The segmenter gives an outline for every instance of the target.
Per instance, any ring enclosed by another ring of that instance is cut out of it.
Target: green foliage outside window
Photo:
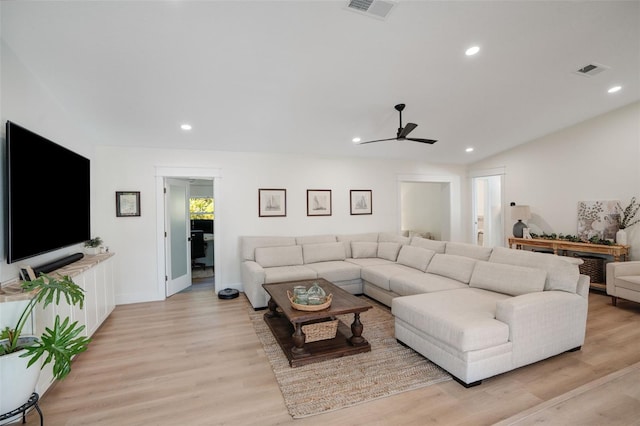
[[[189,203],[190,219],[214,219],[214,202],[213,198],[190,198]]]

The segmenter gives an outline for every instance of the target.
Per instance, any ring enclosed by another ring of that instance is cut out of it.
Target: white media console
[[[83,310],[77,306],[71,307],[62,300],[59,305],[49,305],[46,309],[36,308],[32,328],[34,335],[40,336],[47,327],[53,327],[56,314],[62,318],[69,317],[72,322],[77,320],[80,325],[86,325],[82,334],[90,338],[115,308],[114,295],[114,278],[112,260],[114,253],[106,253],[95,255],[85,255],[82,259],[48,273],[66,275],[70,276],[74,282],[85,290],[85,297]],[[16,319],[11,317],[12,312],[16,312],[21,304],[22,307],[32,295],[21,292],[18,285],[13,284],[8,288],[3,287],[0,293],[0,327],[12,326]],[[35,391],[42,396],[51,385],[53,381],[52,364],[48,364],[41,372]]]

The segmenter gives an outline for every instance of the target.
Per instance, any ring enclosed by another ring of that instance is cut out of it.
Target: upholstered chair
[[[640,261],[630,261],[626,262],[612,262],[607,264],[606,269],[606,293],[612,297],[612,305],[617,306],[617,298],[620,298],[640,303]]]

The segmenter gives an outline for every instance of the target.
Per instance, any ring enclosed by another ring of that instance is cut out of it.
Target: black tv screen
[[[79,243],[90,239],[90,160],[74,152],[28,130],[8,120],[6,124],[7,162],[7,191],[8,199],[7,262],[11,263]]]

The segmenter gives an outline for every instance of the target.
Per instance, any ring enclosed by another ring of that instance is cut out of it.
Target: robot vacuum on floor
[[[218,294],[218,298],[221,299],[233,299],[238,297],[239,295],[239,291],[235,289],[227,288],[224,289],[219,291]]]

